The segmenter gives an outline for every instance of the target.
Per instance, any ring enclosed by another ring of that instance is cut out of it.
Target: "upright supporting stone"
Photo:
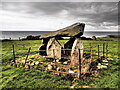
[[[46,53],[46,49],[49,39],[50,38],[45,38],[43,39],[42,40],[42,44],[39,49],[39,54],[44,56],[48,55]]]
[[[75,40],[75,37],[71,37],[73,38],[70,38],[68,42],[65,43],[64,47],[65,51],[65,55],[68,56],[72,55],[71,54],[71,51],[73,44]],[[67,50],[66,51],[66,49],[67,49]]]
[[[71,66],[74,66],[78,64],[79,58],[79,53],[78,49],[80,49],[80,57],[83,58],[83,46],[82,42],[80,38],[76,38],[73,44],[71,54]]]
[[[50,38],[50,40],[48,42],[46,50],[47,54],[47,56],[55,59],[61,59],[61,51],[62,47],[60,43],[54,38]],[[54,48],[54,53],[53,51]]]

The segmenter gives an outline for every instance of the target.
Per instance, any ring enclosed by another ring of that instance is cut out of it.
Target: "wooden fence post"
[[[91,43],[89,43],[89,44],[91,48]]]
[[[81,56],[80,49],[78,49],[78,55],[79,59],[78,64],[78,78],[81,79],[81,58],[82,60]]]
[[[55,50],[53,48],[53,57],[55,60]]]
[[[92,45],[90,48],[90,64],[92,61]]]
[[[12,45],[13,51],[13,62],[16,63],[15,58],[15,50],[14,45]]]
[[[55,57],[55,49],[53,49],[53,56],[55,63],[55,67],[57,70],[57,63]]]
[[[20,41],[20,36],[19,39]]]
[[[98,47],[98,60],[100,56],[99,51],[99,44]]]
[[[103,43],[103,60],[105,57],[104,55],[105,51],[105,43]]]
[[[108,43],[106,43],[106,59],[108,56]]]
[[[28,50],[28,52],[25,60],[25,64],[26,66],[26,62],[28,58],[31,48],[31,46]]]
[[[55,49],[53,49],[53,57],[55,61],[55,65],[56,64],[55,55]]]

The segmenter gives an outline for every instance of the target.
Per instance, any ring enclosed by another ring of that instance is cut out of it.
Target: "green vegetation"
[[[11,41],[3,42],[2,45],[2,58],[3,66],[1,67],[2,69],[2,79],[1,84],[2,82],[2,88],[36,88],[34,89],[41,88],[72,88],[73,85],[75,89],[76,88],[118,88],[118,85],[120,81],[118,78],[119,76],[119,62],[120,58],[117,56],[120,55],[120,52],[118,52],[119,47],[118,49],[119,42],[117,41],[102,41],[88,40],[83,40],[84,47],[88,47],[90,44],[88,43],[91,43],[92,46],[104,43],[108,43],[108,48],[109,52],[108,57],[114,58],[113,59],[113,61],[109,61],[108,69],[104,69],[100,70],[100,75],[98,76],[94,76],[90,79],[83,80],[79,80],[68,77],[62,76],[55,76],[51,75],[47,72],[43,72],[39,70],[31,69],[33,70],[26,70],[22,68],[16,68],[9,65],[9,61],[10,63],[13,58],[12,51],[12,47],[13,43],[15,45],[15,49],[16,59],[19,59],[19,56],[21,57],[25,57],[27,55],[23,55],[22,53],[26,53],[28,52],[28,48],[31,47],[31,53],[36,55],[37,56],[31,55],[30,54],[29,59],[33,59],[37,61],[38,60],[43,61],[47,60],[45,58],[37,57],[38,53],[37,55],[38,52],[34,53],[34,51],[38,51],[41,44],[41,40],[28,40],[24,41]],[[59,40],[63,47],[63,44],[68,40]],[[88,50],[90,49],[88,48],[87,48]],[[17,55],[18,53],[19,55]],[[24,44],[26,45],[23,45]]]
[[[53,76],[45,72],[35,71],[34,70],[30,71],[24,70],[25,69],[14,68],[7,66],[3,66],[2,75],[3,79],[2,77],[2,87],[5,88],[35,88],[33,89],[42,88],[66,88],[71,85],[71,81],[68,79],[70,78],[64,77]]]

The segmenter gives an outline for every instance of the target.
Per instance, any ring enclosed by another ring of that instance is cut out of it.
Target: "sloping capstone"
[[[76,23],[72,25],[62,29],[60,29],[56,31],[51,32],[41,35],[41,38],[56,37],[81,37],[79,36],[83,35],[85,24],[83,23],[78,23],[80,22]]]

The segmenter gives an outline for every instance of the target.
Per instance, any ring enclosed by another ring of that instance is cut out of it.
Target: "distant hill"
[[[30,35],[25,38],[20,39],[22,40],[40,40],[40,35],[38,36],[34,36]]]
[[[120,38],[120,35],[107,35],[107,37],[112,38]]]

